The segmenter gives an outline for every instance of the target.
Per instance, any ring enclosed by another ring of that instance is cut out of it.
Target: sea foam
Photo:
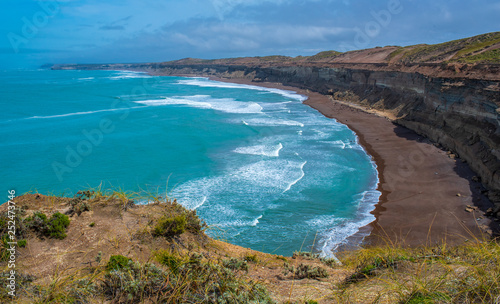
[[[208,78],[200,78],[198,77],[185,80],[179,80],[178,83],[185,85],[191,85],[203,87],[225,88],[238,89],[245,89],[261,91],[278,94],[288,98],[301,101],[301,102],[307,100],[308,97],[296,93],[292,91],[284,90],[273,88],[268,88],[250,85],[221,82],[209,80]]]
[[[228,98],[213,98],[207,95],[193,95],[195,96],[172,97],[167,97],[162,99],[146,100],[138,100],[133,102],[150,106],[156,106],[177,105],[205,109],[211,109],[222,112],[238,114],[252,114],[261,113],[262,108],[258,103],[252,102],[243,102]]]
[[[240,147],[235,149],[234,152],[242,154],[257,155],[259,155],[271,157],[278,157],[280,151],[283,147],[283,146],[280,142],[277,146],[267,145],[261,145],[246,147]]]

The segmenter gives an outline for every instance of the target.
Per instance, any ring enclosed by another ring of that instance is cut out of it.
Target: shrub
[[[248,265],[246,260],[234,258],[230,258],[232,259],[226,259],[222,261],[224,267],[233,270],[241,270],[248,271]]]
[[[9,239],[8,234],[5,234],[1,236],[0,243],[1,243],[2,249],[0,253],[0,261],[6,261],[8,260],[10,256],[10,252],[6,250],[11,247],[8,245]]]
[[[255,254],[251,255],[249,254],[247,255],[246,255],[244,259],[246,260],[244,261],[250,262],[257,263],[258,261],[257,255]]]
[[[129,263],[129,268],[114,270],[105,274],[103,282],[103,290],[108,299],[116,303],[140,303],[144,302],[169,303],[274,303],[265,288],[258,284],[238,279],[233,272],[213,262],[201,263],[197,258],[195,263],[187,262],[179,266],[177,273],[167,272],[152,264]],[[169,262],[175,261],[170,253],[158,255],[166,257]]]
[[[49,237],[53,238],[64,239],[66,236],[66,228],[69,226],[70,222],[69,217],[66,215],[57,212],[52,215],[52,216],[48,222],[47,227],[47,233]]]
[[[164,216],[160,218],[154,229],[154,234],[158,236],[162,236],[171,237],[184,233],[186,229],[186,223],[187,223],[185,215],[178,215],[174,217],[170,217]]]
[[[50,219],[43,213],[39,212],[35,212],[31,217],[26,218],[26,223],[29,228],[37,233],[41,236],[53,238],[64,239],[66,236],[66,230],[70,223],[69,216],[57,212],[52,215]]]
[[[106,270],[108,271],[126,269],[124,268],[129,268],[129,264],[132,260],[122,255],[112,255],[109,260],[106,266]]]
[[[182,266],[183,262],[180,258],[174,255],[167,251],[161,251],[155,255],[158,262],[170,268],[174,273],[178,273],[179,268]]]
[[[284,265],[284,271],[285,275],[291,272],[295,279],[303,279],[307,278],[312,279],[325,278],[329,276],[327,272],[324,268],[311,266],[312,265],[300,264],[296,269],[294,266],[290,266],[287,264]]]

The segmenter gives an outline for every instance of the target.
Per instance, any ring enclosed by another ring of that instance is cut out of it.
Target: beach
[[[479,227],[486,229],[491,223],[482,210],[487,204],[487,200],[481,193],[482,185],[478,182],[473,181],[474,174],[466,164],[409,129],[399,126],[386,117],[366,112],[342,102],[333,100],[328,96],[306,90],[274,83],[262,83],[244,79],[226,79],[209,77],[213,80],[290,90],[309,97],[305,103],[329,118],[333,118],[346,125],[357,134],[360,143],[375,162],[379,173],[379,181],[378,189],[382,194],[379,202],[372,212],[377,219],[368,226],[361,228],[359,234],[352,237],[354,242],[364,238],[363,243],[375,245],[387,243],[408,246],[430,245],[444,243],[454,245],[482,237],[483,233]]]

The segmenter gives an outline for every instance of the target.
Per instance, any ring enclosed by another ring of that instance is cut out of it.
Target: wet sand
[[[329,97],[318,93],[274,83],[264,83],[243,79],[224,79],[209,77],[213,80],[291,90],[310,97],[305,103],[329,118],[333,118],[346,125],[358,135],[359,142],[372,157],[377,166],[380,181],[378,189],[382,194],[379,202],[372,213],[376,216],[376,221],[360,229],[359,235],[352,237],[355,242],[369,234],[363,241],[366,244],[396,243],[407,246],[428,245],[445,242],[449,245],[458,244],[481,236],[480,225],[490,225],[490,220],[483,217],[483,211],[466,212],[467,205],[479,205],[483,210],[488,203],[480,193],[481,185],[472,181],[473,172],[461,160],[450,158],[447,153],[409,129],[396,125],[387,118],[375,115],[333,100]]]

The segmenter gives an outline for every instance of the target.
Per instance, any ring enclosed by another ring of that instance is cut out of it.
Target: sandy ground
[[[379,202],[372,213],[376,216],[376,221],[361,230],[361,235],[372,232],[363,242],[370,244],[389,242],[412,246],[429,245],[446,241],[448,245],[457,244],[479,237],[490,225],[496,227],[484,214],[490,203],[481,193],[482,187],[480,183],[472,181],[474,174],[464,162],[451,157],[444,151],[409,129],[396,125],[387,118],[362,111],[343,102],[334,101],[330,97],[317,93],[273,83],[258,83],[247,80],[210,78],[214,80],[263,86],[295,91],[310,98],[304,103],[316,109],[324,115],[345,124],[357,134],[360,143],[373,158],[377,166],[380,181],[378,189],[382,194]],[[477,207],[472,212],[466,211],[468,205]],[[359,240],[359,236],[354,236],[353,240]]]

